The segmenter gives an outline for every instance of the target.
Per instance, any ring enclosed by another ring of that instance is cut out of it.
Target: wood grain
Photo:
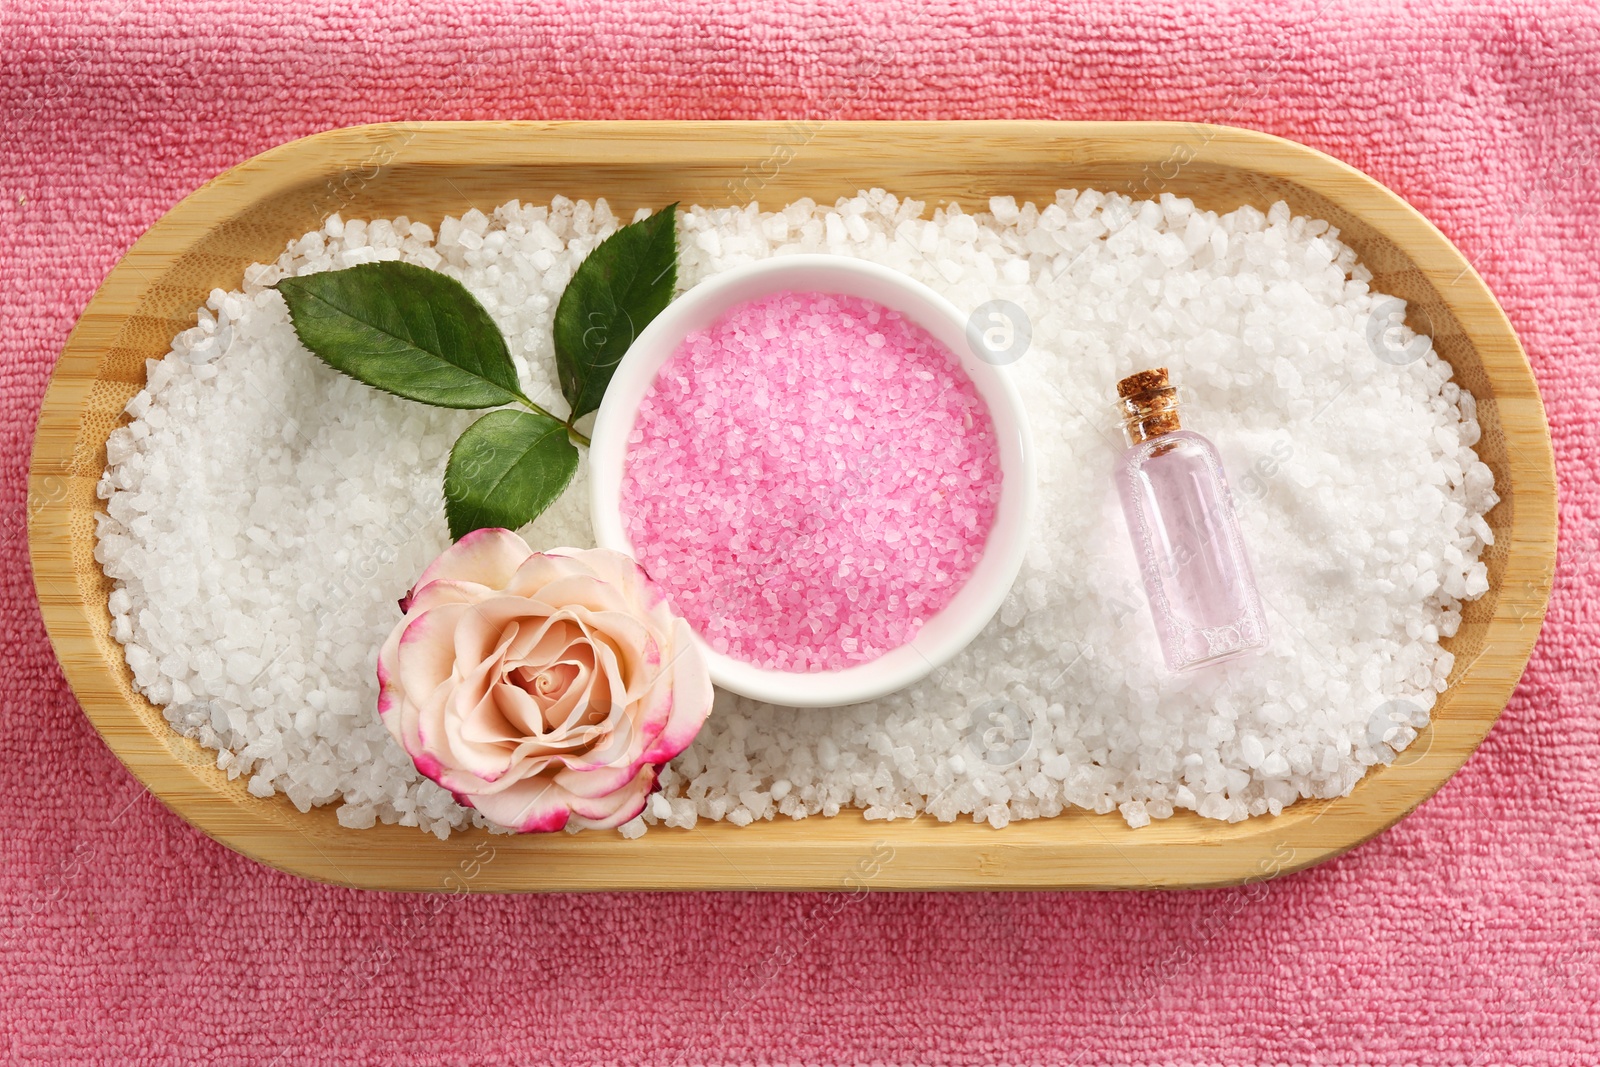
[[[1556,531],[1556,480],[1544,411],[1525,357],[1500,308],[1462,255],[1416,211],[1367,177],[1316,151],[1266,135],[1225,127],[1168,123],[928,122],[393,123],[332,131],[273,149],[219,176],[171,210],[121,259],[85,311],[57,366],[43,407],[30,471],[29,534],[37,587],[49,632],[76,696],[108,745],[159,798],[205,833],[255,859],[313,879],[369,888],[474,891],[583,889],[1130,888],[1226,885],[1298,870],[1344,851],[1386,828],[1432,794],[1470,755],[1509,699],[1540,629],[1551,579]],[[1371,771],[1346,798],[1296,804],[1282,816],[1221,825],[1186,813],[1134,832],[1117,816],[1078,812],[994,828],[922,819],[868,822],[857,813],[739,827],[704,822],[692,831],[657,827],[636,842],[608,833],[510,837],[469,831],[442,842],[411,827],[340,828],[330,808],[301,814],[281,796],[258,800],[216,768],[214,754],[169,730],[159,710],[134,693],[120,647],[109,637],[108,582],[94,560],[95,483],[105,464],[105,440],[145,378],[144,360],[161,358],[213,287],[237,288],[245,264],[275,259],[286,243],[337,210],[347,217],[409,217],[426,221],[515,199],[605,196],[620,213],[681,199],[684,204],[785,203],[806,195],[824,201],[870,187],[981,211],[992,194],[1048,202],[1059,187],[1090,187],[1142,196],[1171,191],[1214,210],[1285,199],[1296,213],[1328,219],[1374,273],[1373,287],[1408,300],[1410,325],[1427,334],[1479,401],[1480,455],[1494,471],[1501,503],[1487,516],[1497,541],[1486,555],[1492,590],[1468,608],[1461,631],[1450,643],[1458,664],[1430,728],[1393,765]]]

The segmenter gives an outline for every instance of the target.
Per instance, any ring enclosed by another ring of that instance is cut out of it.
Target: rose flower
[[[711,709],[714,689],[685,619],[674,614],[656,584],[627,555],[603,549],[533,552],[518,535],[503,529],[482,529],[466,535],[431,564],[401,604],[404,616],[381,649],[378,666],[380,716],[422,773],[497,824],[520,831],[554,831],[567,826],[611,828],[638,816],[656,785],[659,768],[690,744]]]

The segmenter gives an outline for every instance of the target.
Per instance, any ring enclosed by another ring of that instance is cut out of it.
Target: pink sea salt
[[[661,369],[641,404],[624,463],[621,508],[637,557],[711,647],[748,663],[788,671],[834,670],[871,660],[906,642],[955,595],[978,561],[995,515],[1001,485],[996,434],[987,407],[954,355],[914,322],[875,302],[849,296],[785,291],[735,307],[709,329],[688,335]]]

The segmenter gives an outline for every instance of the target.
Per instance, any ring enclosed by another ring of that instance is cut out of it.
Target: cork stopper
[[[1177,408],[1177,390],[1170,382],[1167,369],[1163,367],[1140,371],[1121,380],[1117,383],[1118,408],[1123,420],[1124,431],[1130,444],[1135,444],[1181,429]]]

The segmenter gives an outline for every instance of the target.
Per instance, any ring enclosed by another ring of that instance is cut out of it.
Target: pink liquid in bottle
[[[1166,664],[1171,671],[1184,671],[1262,650],[1267,643],[1264,613],[1243,543],[1221,459],[1209,439],[1179,426],[1175,391],[1163,368],[1138,373],[1118,383],[1119,400],[1129,444],[1116,471],[1119,493]]]

